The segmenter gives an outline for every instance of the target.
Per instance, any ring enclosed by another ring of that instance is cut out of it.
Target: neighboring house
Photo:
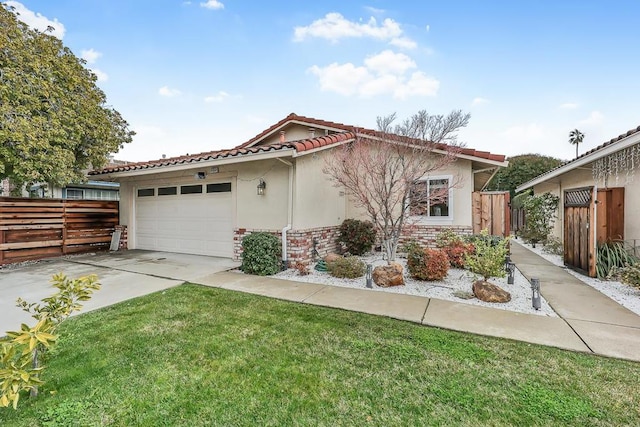
[[[595,253],[597,244],[617,240],[625,240],[635,247],[640,245],[640,153],[640,126],[639,126],[552,170],[543,174],[516,188],[517,193],[531,188],[535,194],[549,192],[560,197],[559,210],[553,233],[556,238],[563,240],[566,264],[586,271],[591,275],[595,274]]]
[[[354,141],[358,136],[373,132],[346,125],[291,114],[237,148],[111,167],[91,172],[93,178],[120,182],[120,223],[128,228],[128,248],[240,258],[242,237],[250,232],[265,231],[283,236],[283,260],[288,261],[306,261],[311,259],[316,251],[322,255],[335,250],[339,226],[345,218],[362,217],[342,189],[336,188],[322,170],[333,148]],[[472,192],[481,190],[499,167],[507,166],[504,156],[464,148],[447,170],[439,171],[437,175],[425,177],[425,185],[437,186],[451,184],[454,178],[461,178],[461,184],[449,192],[448,197],[436,207],[424,210],[411,230],[411,236],[424,242],[433,240],[443,226],[468,234],[472,231]]]

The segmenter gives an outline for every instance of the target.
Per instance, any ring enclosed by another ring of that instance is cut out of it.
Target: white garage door
[[[136,196],[136,248],[141,249],[224,257],[233,257],[233,235],[231,182],[210,184],[185,185],[138,188]]]

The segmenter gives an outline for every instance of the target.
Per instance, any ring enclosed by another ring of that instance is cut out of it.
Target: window
[[[83,199],[84,197],[84,191],[81,189],[75,189],[67,188],[66,191],[66,199]]]
[[[206,192],[209,193],[230,192],[231,192],[231,183],[218,183],[214,184],[207,184],[206,188]]]
[[[137,193],[138,197],[143,197],[154,196],[155,194],[155,189],[151,188],[147,189],[138,189]]]
[[[193,194],[202,193],[202,185],[183,185],[185,186],[181,186],[181,190],[180,193],[183,194]]]
[[[418,182],[413,186],[410,196],[410,215],[417,216],[422,216],[435,219],[452,219],[452,179],[449,175],[445,177],[432,177]]]
[[[177,193],[177,187],[173,186],[175,187],[162,187],[158,188],[158,194],[159,196],[170,195],[176,195]]]

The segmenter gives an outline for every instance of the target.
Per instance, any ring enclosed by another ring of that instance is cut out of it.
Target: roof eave
[[[515,190],[516,192],[520,192],[557,177],[578,168],[589,164],[599,159],[628,147],[640,143],[640,132],[637,132],[612,144],[606,146],[598,150],[577,159],[546,173],[539,176],[519,186]]]
[[[253,161],[265,160],[274,158],[293,157],[295,150],[292,148],[281,149],[281,150],[257,153],[251,153],[221,158],[203,160],[172,165],[166,165],[142,168],[123,171],[102,173],[95,175],[91,175],[92,178],[102,180],[114,180],[127,177],[148,175],[162,173],[216,166]]]

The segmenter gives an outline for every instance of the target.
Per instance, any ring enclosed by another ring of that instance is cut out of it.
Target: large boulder
[[[389,265],[379,266],[375,267],[373,271],[372,276],[374,282],[377,286],[384,287],[388,287],[404,285],[403,269],[402,265],[394,262]]]
[[[328,253],[324,258],[324,260],[327,264],[335,261],[339,259],[344,258],[340,255],[335,253]]]
[[[472,287],[474,295],[480,300],[487,302],[496,303],[505,303],[510,301],[511,297],[510,293],[495,285],[491,283],[481,280],[477,280],[479,281],[474,282]]]

